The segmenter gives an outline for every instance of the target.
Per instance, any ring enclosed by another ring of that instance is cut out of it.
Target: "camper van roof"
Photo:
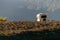
[[[38,13],[37,16],[44,15],[46,15],[46,13]]]

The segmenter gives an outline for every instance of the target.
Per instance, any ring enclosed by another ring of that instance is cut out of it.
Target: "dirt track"
[[[47,30],[51,31],[56,29],[60,29],[60,21],[54,21],[42,22],[36,22],[24,21],[25,22],[17,21],[19,22],[15,21],[11,21],[13,22],[0,22],[0,34],[3,35],[9,35],[18,34],[23,32],[34,31],[42,31]]]

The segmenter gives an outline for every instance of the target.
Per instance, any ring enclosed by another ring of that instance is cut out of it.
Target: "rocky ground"
[[[39,22],[33,21],[35,22],[27,21],[19,21],[5,22],[0,22],[0,40],[59,40],[60,38],[60,21],[53,21],[55,20],[51,21]]]
[[[52,31],[58,29],[60,29],[60,21],[51,21],[43,22],[39,22],[33,21],[35,22],[27,21],[13,21],[11,22],[0,22],[0,35],[4,35],[8,36],[9,35],[13,35],[22,33],[32,31],[32,32],[39,31],[46,31],[44,30]]]

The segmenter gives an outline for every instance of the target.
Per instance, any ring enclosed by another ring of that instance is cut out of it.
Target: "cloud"
[[[30,9],[35,9],[36,7],[36,5],[32,4],[30,5],[28,5],[27,8]]]
[[[26,6],[28,9],[32,9],[37,10],[41,9],[43,6],[43,8],[47,8],[47,11],[54,11],[58,9],[60,9],[60,0],[19,0],[21,3],[21,1],[24,2],[28,2],[29,4],[30,5]],[[21,6],[20,8],[22,8]]]
[[[46,3],[48,8],[47,10],[49,11],[53,10],[52,11],[58,10],[56,9],[60,9],[60,0],[52,0],[49,5],[49,2]]]

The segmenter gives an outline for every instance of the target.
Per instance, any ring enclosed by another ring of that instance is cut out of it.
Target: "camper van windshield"
[[[47,18],[47,16],[46,15],[42,15],[41,18]]]

